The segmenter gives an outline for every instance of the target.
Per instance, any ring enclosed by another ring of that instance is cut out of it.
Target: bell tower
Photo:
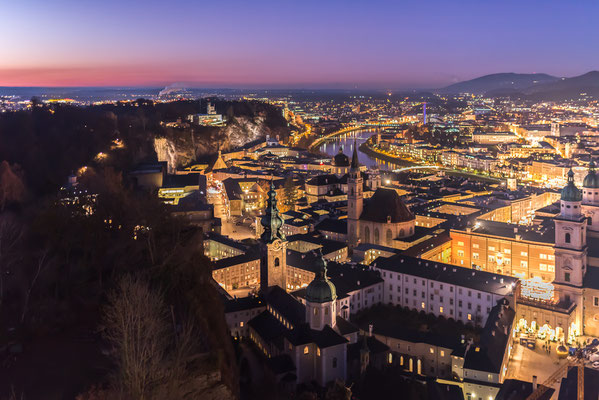
[[[588,229],[593,236],[599,235],[599,177],[596,172],[595,167],[595,163],[592,159],[589,164],[589,169],[587,174],[583,181],[583,186],[582,190],[583,194],[582,201],[582,211],[588,220]]]
[[[286,279],[287,275],[286,260],[287,241],[284,234],[281,229],[284,222],[278,211],[277,205],[276,192],[272,181],[268,194],[267,205],[264,215],[261,220],[261,225],[265,228],[261,236],[261,287],[263,290],[270,286],[276,285],[287,290]]]
[[[348,200],[347,219],[348,229],[349,247],[352,249],[356,247],[359,243],[360,233],[360,219],[363,209],[363,179],[359,167],[356,141],[354,139],[354,145],[348,181]]]
[[[571,168],[568,174],[568,182],[561,192],[560,209],[560,215],[554,219],[555,225],[555,279],[553,283],[559,297],[559,301],[566,306],[571,303],[577,303],[575,321],[580,334],[582,332],[582,314],[583,310],[582,291],[582,285],[587,266],[587,249],[586,236],[587,220],[582,211],[582,192],[574,185],[574,174]]]

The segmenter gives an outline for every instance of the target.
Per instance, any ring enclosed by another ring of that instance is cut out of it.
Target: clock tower
[[[261,238],[261,289],[276,285],[287,290],[286,279],[287,272],[286,265],[286,258],[287,242],[284,234],[281,229],[284,221],[280,215],[277,206],[276,192],[274,186],[272,182],[268,195],[267,206],[264,215],[261,220],[261,224],[264,228]]]

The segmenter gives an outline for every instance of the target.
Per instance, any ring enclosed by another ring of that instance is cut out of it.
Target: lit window
[[[468,316],[468,320],[472,320],[472,316],[469,312]]]
[[[441,314],[442,313],[444,312],[444,309],[442,305],[439,310]]]
[[[240,327],[243,327],[244,326],[244,322],[242,320],[240,323]]]
[[[434,350],[431,346],[430,351],[431,352],[429,353],[434,354]]]
[[[423,301],[421,304],[421,308],[424,309],[425,308],[425,304]]]
[[[321,355],[320,348],[317,348],[317,356],[320,357]]]
[[[305,346],[304,349],[304,354],[308,354],[309,353],[309,349],[308,346]]]
[[[443,357],[445,356],[444,350],[441,350],[440,352],[440,356]]]

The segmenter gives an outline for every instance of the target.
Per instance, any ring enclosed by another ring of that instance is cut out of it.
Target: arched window
[[[327,307],[325,307],[324,311],[325,309],[325,315],[328,315],[329,313],[329,308]]]
[[[379,230],[380,229],[376,228],[374,230],[374,242],[375,244],[379,244]]]
[[[403,228],[401,229],[400,230],[399,236],[401,237],[404,237],[405,233],[404,229]]]
[[[414,234],[413,233],[413,227],[410,227],[409,232],[410,235]]]
[[[565,236],[565,243],[571,243],[571,237],[570,233],[566,233]]]
[[[393,235],[391,229],[388,229],[386,235],[386,240],[388,245],[391,245],[393,237]]]
[[[280,262],[278,256],[276,259],[275,257],[274,265],[275,267],[279,267],[280,266]]]
[[[370,243],[370,231],[368,226],[366,226],[364,230],[364,238],[366,243]]]
[[[304,354],[308,354],[309,353],[309,349],[308,346],[305,346],[303,352]]]

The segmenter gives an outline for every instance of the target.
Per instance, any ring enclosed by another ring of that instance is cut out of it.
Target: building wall
[[[213,270],[212,275],[213,279],[226,290],[229,291],[243,287],[258,287],[260,283],[260,260],[254,260],[252,261],[238,264],[223,268]]]
[[[360,239],[362,243],[369,243],[394,247],[394,239],[399,238],[404,238],[412,236],[414,232],[415,220],[396,223],[380,223],[362,220],[360,220]]]
[[[452,241],[452,251],[451,264],[511,276],[516,276],[522,278],[530,278],[538,276],[544,281],[551,282],[555,279],[555,252],[552,243],[527,242],[517,238],[504,238],[464,231],[451,230],[450,234]]]
[[[249,336],[249,328],[247,324],[249,320],[250,320],[265,310],[266,310],[266,306],[251,309],[225,313],[225,319],[230,332],[232,336],[237,337],[245,337]]]
[[[599,290],[590,288],[586,288],[584,291],[584,335],[599,337]]]
[[[420,374],[424,375],[442,378],[451,378],[452,368],[451,357],[452,349],[425,343],[416,343],[400,339],[377,334],[373,334],[377,339],[389,346],[390,350],[393,354],[394,363],[397,363],[406,370],[410,371],[410,364],[414,372],[418,373],[418,360],[420,360]],[[408,361],[412,359],[412,364]]]
[[[408,274],[402,274],[380,269],[384,284],[383,302],[412,309],[418,311],[423,311],[434,315],[461,321],[466,324],[470,323],[474,325],[484,326],[489,312],[503,297],[492,293],[449,284],[413,276]]]

